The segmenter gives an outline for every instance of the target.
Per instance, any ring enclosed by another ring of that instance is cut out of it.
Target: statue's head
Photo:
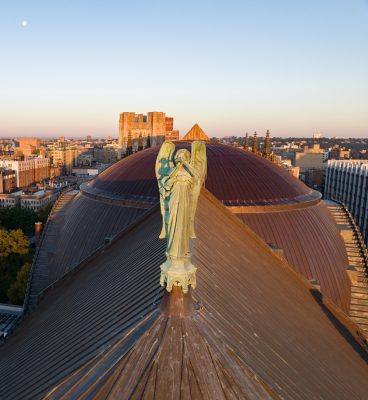
[[[191,158],[191,155],[189,151],[185,149],[181,149],[177,151],[175,155],[175,162],[176,164],[180,163],[185,162],[189,163]]]

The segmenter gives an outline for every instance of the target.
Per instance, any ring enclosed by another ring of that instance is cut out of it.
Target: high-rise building
[[[141,135],[143,142],[143,148],[147,147],[147,140],[149,136],[151,145],[161,144],[167,137],[172,141],[174,136],[178,136],[178,131],[173,130],[174,119],[171,117],[166,117],[165,112],[148,112],[147,115],[141,114],[137,114],[133,112],[124,112],[120,114],[119,127],[119,137],[118,144],[125,152],[128,146],[128,136],[130,132],[132,143],[132,151],[136,151],[138,148],[139,136]]]
[[[366,243],[368,242],[368,162],[365,160],[329,160],[327,166],[325,174],[325,179],[324,194],[325,198],[339,201],[343,203],[348,209],[354,218]]]

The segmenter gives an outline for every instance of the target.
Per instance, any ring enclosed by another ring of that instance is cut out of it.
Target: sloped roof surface
[[[208,137],[205,133],[200,127],[197,123],[193,125],[193,126],[182,139],[183,140],[201,140],[206,141],[210,139]]]
[[[128,350],[125,342],[129,341],[129,336],[123,338],[102,354],[96,357],[70,376],[56,387],[46,396],[44,400],[55,400],[77,398],[92,398],[96,400],[148,399],[219,399],[240,398],[256,400],[277,398],[268,387],[250,370],[247,365],[216,337],[199,314],[192,317],[184,318],[176,316],[160,315],[154,323],[138,341],[132,349]]]
[[[350,301],[351,284],[346,269],[349,264],[343,240],[330,214],[323,203],[319,202],[318,204],[300,209],[285,210],[284,212],[240,213],[234,214],[267,242],[281,249],[287,261],[296,271],[309,280],[318,281],[322,292],[344,311],[348,313]]]
[[[30,296],[35,297],[50,285],[62,277],[98,248],[104,244],[105,238],[110,238],[122,230],[144,213],[145,209],[126,207],[116,204],[107,204],[102,201],[98,201],[79,194],[71,200],[62,212],[56,213],[49,223],[47,234],[44,239],[40,251],[40,260],[35,266],[35,270],[33,275]]]
[[[366,354],[349,333],[322,302],[315,298],[297,275],[282,262],[264,242],[209,194],[204,192],[200,199],[196,221],[196,233],[198,238],[195,243],[194,262],[198,269],[198,287],[193,293],[199,307],[197,316],[209,329],[209,337],[217,338],[233,352],[269,387],[283,398],[294,399],[364,399],[368,390],[368,371]],[[94,357],[103,357],[110,346],[132,329],[119,355],[127,354],[147,329],[157,323],[157,311],[152,311],[161,292],[158,286],[160,264],[164,258],[164,245],[157,237],[160,230],[161,218],[158,209],[147,220],[138,224],[89,263],[72,275],[72,279],[65,278],[45,298],[38,307],[0,349],[0,386],[6,399],[36,399],[45,394],[82,366],[88,372],[88,362],[95,363]],[[95,376],[104,379],[97,371]]]
[[[161,215],[157,212],[135,230],[109,247],[109,251],[103,252],[86,266],[63,279],[56,287],[49,292],[34,311],[21,324],[5,344],[0,347],[0,380],[1,396],[8,400],[15,399],[38,399],[47,392],[50,388],[76,368],[82,365],[92,356],[97,354],[118,337],[133,326],[157,306],[153,305],[161,296],[161,289],[159,285],[159,265],[164,261],[164,243],[157,238]],[[147,278],[147,285],[143,287],[135,283],[143,276]]]

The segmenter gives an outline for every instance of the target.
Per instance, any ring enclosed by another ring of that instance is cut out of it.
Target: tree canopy
[[[44,224],[46,222],[48,215],[52,207],[52,203],[43,208],[37,213],[31,209],[23,208],[0,208],[0,227],[10,230],[17,229],[21,229],[25,234],[30,236],[34,234],[34,226],[35,222],[40,221]]]
[[[17,279],[17,274],[23,265],[28,262],[30,263],[32,258],[29,252],[29,243],[27,238],[20,229],[8,232],[6,229],[0,229],[0,302],[6,302],[9,300],[8,295],[8,291],[10,287]]]
[[[30,274],[31,264],[27,261],[21,268],[18,272],[15,282],[11,284],[7,292],[8,298],[12,304],[22,305],[24,301],[25,292],[26,292],[29,275]]]

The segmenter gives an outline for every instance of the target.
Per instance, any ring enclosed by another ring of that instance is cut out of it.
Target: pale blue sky
[[[239,135],[256,130],[261,134],[268,128],[274,136],[300,136],[320,132],[328,136],[368,136],[368,2],[364,0],[226,0],[169,1],[81,0],[0,0],[0,136],[19,135],[30,136],[83,135],[104,136],[117,134],[118,116],[121,111],[164,111],[175,118],[175,125],[183,134],[197,121],[210,136]],[[26,27],[21,26],[24,19],[29,23]]]

